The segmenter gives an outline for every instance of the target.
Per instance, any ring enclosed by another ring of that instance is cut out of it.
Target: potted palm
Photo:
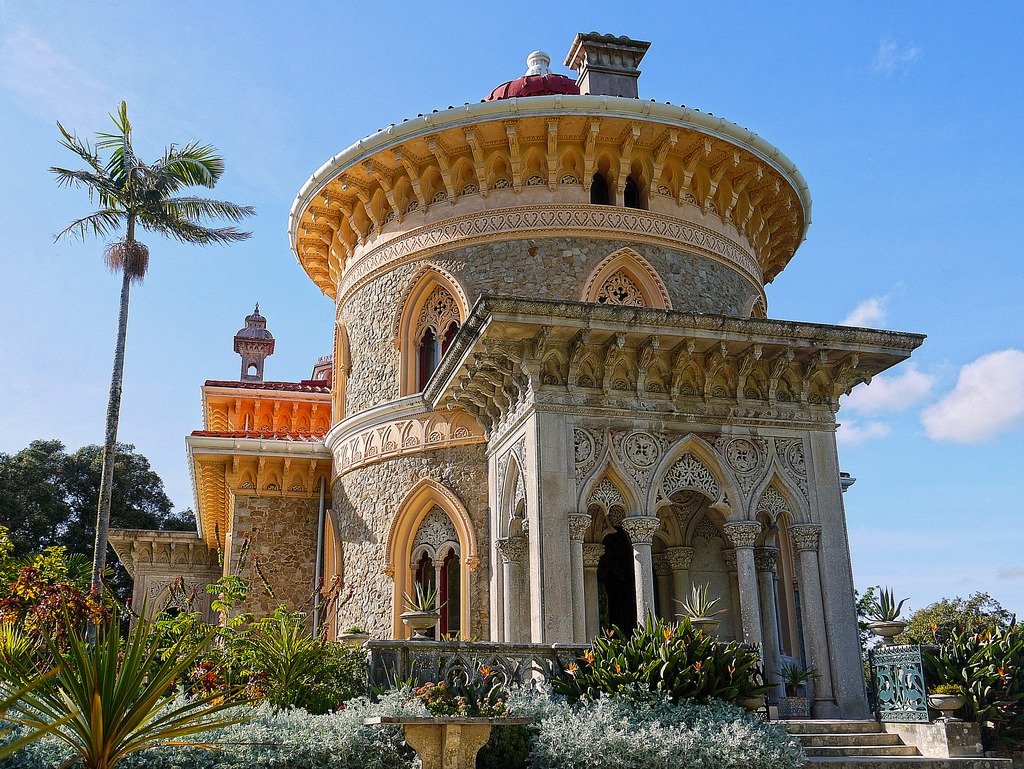
[[[694,629],[708,635],[714,634],[720,625],[720,620],[714,618],[718,615],[725,613],[724,609],[714,610],[719,602],[718,598],[708,599],[708,591],[709,585],[705,583],[701,585],[693,585],[690,597],[684,601],[676,601],[688,617],[691,625]]]
[[[422,641],[431,639],[422,632],[435,626],[440,618],[440,606],[437,602],[439,596],[438,589],[433,585],[417,583],[415,590],[415,598],[407,593],[403,593],[406,609],[400,616],[403,621],[413,632],[412,640]]]
[[[778,714],[780,719],[793,719],[810,718],[811,699],[806,695],[806,687],[816,675],[814,668],[805,666],[797,662],[789,662],[781,667],[777,672],[785,687],[785,696],[779,699]]]
[[[930,707],[941,712],[940,721],[953,721],[960,720],[953,717],[953,713],[962,708],[966,703],[966,692],[962,686],[954,684],[939,684],[928,695],[927,700]]]
[[[362,626],[355,625],[344,629],[338,636],[338,640],[353,646],[361,646],[370,639],[370,635]]]
[[[868,627],[874,634],[882,638],[881,644],[886,647],[894,644],[893,638],[901,634],[906,627],[906,623],[900,619],[902,608],[908,599],[905,598],[897,602],[891,589],[879,587],[879,596],[871,600],[869,611],[867,616],[869,620]]]

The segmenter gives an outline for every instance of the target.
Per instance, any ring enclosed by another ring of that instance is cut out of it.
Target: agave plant
[[[33,693],[36,689],[45,684],[48,679],[54,675],[55,671],[51,671],[17,688],[12,687],[9,683],[0,683],[0,721],[9,720],[6,713],[19,703],[28,707],[37,707],[37,702]],[[30,729],[28,733],[0,747],[0,760],[5,759],[21,749],[59,728],[65,724],[78,714],[74,711],[55,722],[42,726]],[[4,737],[14,729],[0,729],[0,737]]]
[[[903,606],[909,599],[905,598],[897,602],[892,589],[879,587],[878,598],[873,598],[870,605],[868,617],[872,622],[895,622],[899,621]]]
[[[438,588],[434,585],[417,582],[415,589],[415,597],[411,596],[408,592],[403,593],[403,597],[408,611],[421,612],[431,612],[439,610],[442,606],[438,603],[439,593]]]
[[[76,628],[69,631],[67,648],[63,650],[47,638],[46,644],[52,657],[64,661],[51,672],[51,678],[11,704],[6,720],[34,731],[48,730],[73,753],[66,766],[78,761],[84,769],[110,769],[131,754],[159,745],[203,745],[182,738],[248,720],[237,711],[227,716],[224,711],[237,705],[240,700],[217,693],[188,700],[176,700],[176,683],[196,661],[202,650],[201,646],[180,654],[162,655],[160,641],[148,623],[140,620],[125,639],[121,639],[116,619],[97,628],[95,641],[88,641]],[[15,672],[20,680],[32,680],[32,669],[24,665]]]
[[[694,585],[689,598],[683,601],[677,601],[687,616],[693,618],[710,618],[725,613],[725,609],[714,610],[721,599],[708,599],[709,584],[705,583],[700,585]]]

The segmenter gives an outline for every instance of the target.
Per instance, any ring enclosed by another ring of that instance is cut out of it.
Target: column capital
[[[623,528],[629,536],[633,545],[650,545],[653,541],[654,535],[661,525],[661,519],[655,516],[630,516],[623,519],[622,524]]]
[[[687,547],[674,547],[672,548],[667,548],[664,552],[665,557],[670,566],[674,570],[688,570],[692,564],[694,553],[693,548]]]
[[[721,553],[724,563],[728,571],[732,573],[736,573],[738,569],[736,549],[723,549]]]
[[[667,576],[671,575],[672,571],[671,567],[664,553],[659,553],[652,556],[652,562],[655,574],[663,576]]]
[[[514,536],[503,539],[496,540],[496,545],[503,561],[507,563],[524,561],[528,553],[528,541],[527,537],[521,536]]]
[[[795,548],[799,551],[818,551],[821,530],[821,526],[817,524],[799,524],[789,526],[789,531]]]
[[[599,564],[600,559],[604,552],[604,545],[597,543],[584,543],[583,548],[583,564],[585,568],[596,568]]]
[[[770,547],[764,547],[762,548],[756,548],[754,552],[756,570],[759,572],[766,572],[775,573],[777,569],[777,562],[778,550]]]
[[[568,515],[567,523],[569,532],[569,540],[576,542],[582,542],[592,521],[592,517],[588,514],[582,513],[572,513]]]
[[[723,527],[727,536],[735,547],[740,549],[749,548],[753,548],[758,535],[762,530],[762,526],[759,522],[753,521],[738,521],[736,522],[726,523]]]

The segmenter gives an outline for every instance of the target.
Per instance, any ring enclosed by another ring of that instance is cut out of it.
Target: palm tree
[[[149,165],[139,160],[133,151],[126,103],[122,101],[118,114],[111,116],[117,131],[97,134],[94,147],[58,123],[63,145],[88,165],[83,171],[51,167],[61,187],[84,187],[100,208],[70,224],[54,238],[84,238],[90,234],[105,238],[124,229],[123,237],[107,243],[103,255],[109,270],[122,275],[117,338],[107,410],[91,586],[99,591],[105,564],[121,393],[130,288],[133,282],[141,282],[149,264],[149,248],[135,238],[137,227],[190,244],[224,244],[245,239],[252,235],[233,226],[211,227],[203,223],[214,217],[236,222],[256,212],[253,207],[181,194],[184,188],[200,185],[211,189],[223,174],[224,162],[212,146],[193,142],[182,147],[171,144],[160,159]]]

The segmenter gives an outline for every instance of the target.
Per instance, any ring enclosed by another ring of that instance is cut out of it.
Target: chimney
[[[577,34],[565,61],[565,67],[578,72],[577,84],[582,94],[605,95],[629,98],[638,98],[638,78],[641,73],[637,67],[650,46],[648,42],[590,32]]]

